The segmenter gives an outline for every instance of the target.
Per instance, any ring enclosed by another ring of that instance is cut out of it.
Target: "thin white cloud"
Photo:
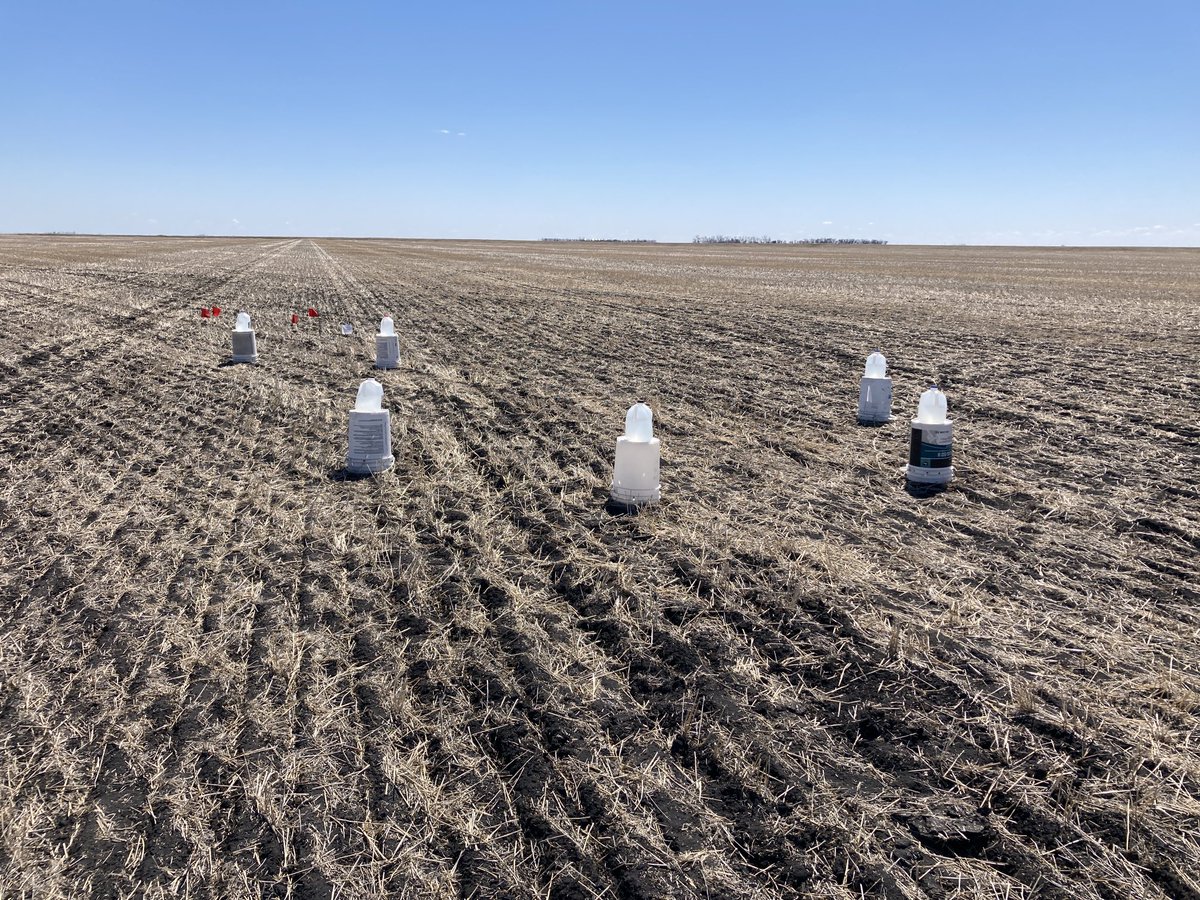
[[[822,224],[825,225],[831,225],[834,223],[831,221],[823,221]]]
[[[238,218],[232,218],[232,223],[236,225],[240,225],[241,224]]]
[[[1200,228],[1200,222],[1190,227],[1171,225],[1138,226],[1119,228],[1104,228],[1085,233],[1086,236],[1094,240],[1099,239],[1107,242],[1125,240],[1131,240],[1136,242],[1159,241],[1169,238],[1194,240],[1200,237],[1196,230]],[[1071,236],[1079,233],[1071,231]]]
[[[436,132],[444,135],[448,135],[451,133],[450,130],[446,129],[440,129]]]
[[[464,132],[459,132],[458,131],[457,136],[462,137],[466,136],[466,133]]]

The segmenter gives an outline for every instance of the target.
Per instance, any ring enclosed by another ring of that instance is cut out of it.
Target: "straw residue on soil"
[[[60,897],[1199,897],[1200,663],[1197,377],[1200,254],[1194,251],[625,246],[374,241],[0,237],[0,795],[0,895]],[[396,468],[373,480],[343,474],[347,409],[371,368],[373,327],[385,311],[396,317],[402,367],[379,375],[393,419]],[[663,446],[663,503],[631,517],[605,507],[614,444],[627,405],[642,398],[652,405]],[[908,415],[931,380],[950,395],[959,478],[947,492],[913,497],[902,482]],[[876,429],[853,422],[862,359],[879,346],[892,362],[898,420]],[[230,318],[240,308],[254,316],[260,364],[228,366]],[[313,306],[322,316],[291,327],[290,312]],[[197,308],[214,303],[224,314],[204,323]]]

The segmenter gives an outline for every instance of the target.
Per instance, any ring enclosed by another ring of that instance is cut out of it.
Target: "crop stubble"
[[[0,413],[0,896],[1200,897],[1197,614],[1200,532],[1196,411],[1200,252],[1180,251],[618,246],[391,241],[0,237],[1,401]],[[385,310],[401,334],[403,367],[380,375],[393,416],[396,468],[375,480],[344,478],[346,412],[372,360],[371,332]],[[663,442],[664,503],[633,517],[605,509],[612,451],[626,405],[650,401]],[[908,414],[930,379],[948,390],[956,425],[957,482],[941,495],[909,496],[902,480]],[[878,429],[853,423],[862,358],[881,346],[896,379],[896,422]],[[198,306],[253,314],[261,364],[228,367],[230,321],[199,321]],[[289,313],[311,305],[323,318],[291,328]]]

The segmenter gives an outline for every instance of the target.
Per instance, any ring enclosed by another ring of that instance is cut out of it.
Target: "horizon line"
[[[650,238],[633,239],[579,238],[412,237],[372,235],[250,234],[100,232],[49,231],[0,231],[0,236],[60,237],[161,238],[186,239],[273,239],[411,241],[477,243],[525,243],[538,244],[603,243],[660,246],[749,247],[833,247],[883,250],[887,248],[970,248],[1104,250],[1198,250],[1200,245],[1071,244],[997,244],[964,242],[944,243],[903,242],[826,244],[811,243],[825,238],[801,239],[797,242],[763,243],[729,243],[663,240]],[[869,239],[846,238],[839,240],[864,241]]]

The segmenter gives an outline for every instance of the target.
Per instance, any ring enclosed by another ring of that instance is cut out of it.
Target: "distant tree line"
[[[693,239],[693,243],[700,244],[777,244],[800,245],[823,245],[827,244],[844,245],[885,245],[888,241],[876,239],[848,238],[812,238],[793,240],[784,240],[772,238],[768,236],[726,236],[722,235],[706,236],[697,235]]]
[[[548,237],[540,239],[544,242],[594,242],[648,244],[656,243],[658,241],[651,239],[634,239],[590,238],[578,237],[580,238],[561,238]]]

